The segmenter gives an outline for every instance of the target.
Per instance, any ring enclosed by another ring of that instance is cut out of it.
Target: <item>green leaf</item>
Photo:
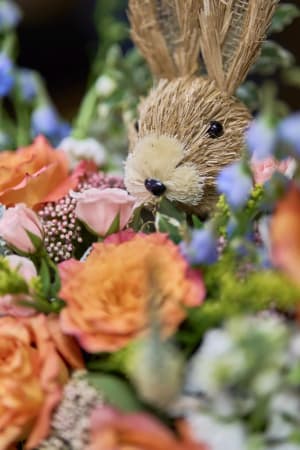
[[[42,282],[42,292],[45,298],[48,298],[51,285],[50,274],[49,268],[44,258],[42,258],[41,263],[39,274],[40,277]]]
[[[57,270],[55,271],[54,280],[51,287],[51,297],[56,297],[57,294],[60,289],[61,285],[61,281],[60,278],[59,273]]]
[[[55,312],[52,307],[51,303],[48,303],[47,301],[40,299],[34,299],[34,301],[30,302],[32,301],[21,300],[23,301],[18,302],[18,305],[35,309],[35,310],[44,314],[49,314],[53,312]]]
[[[283,4],[279,5],[277,9],[273,18],[271,26],[269,30],[270,33],[277,33],[282,31],[289,25],[294,21],[294,19],[300,16],[300,10],[296,5],[289,3],[285,3],[287,4]]]
[[[185,220],[185,213],[177,209],[175,205],[165,198],[163,198],[160,204],[159,211],[161,213],[165,215],[173,218],[180,222],[186,221]]]
[[[177,244],[182,240],[181,229],[181,224],[177,220],[173,218],[157,212],[155,220],[155,224],[156,230],[163,233],[167,233],[172,240]]]
[[[193,215],[192,218],[193,225],[195,229],[202,229],[204,224],[203,223],[197,216]]]
[[[243,85],[238,88],[237,93],[236,93],[239,99],[252,111],[257,110],[259,106],[259,93],[258,86],[252,81],[246,81]]]
[[[40,249],[42,247],[43,243],[43,242],[40,238],[40,237],[34,234],[28,230],[25,230],[29,238],[36,250]]]
[[[108,236],[112,234],[117,233],[119,230],[120,232],[120,213],[118,213],[114,219],[108,230],[106,234],[106,236]]]
[[[298,88],[300,88],[300,66],[296,66],[294,67],[293,67],[283,70],[281,74],[284,82],[291,86]]]
[[[261,55],[257,62],[253,67],[252,72],[265,76],[273,75],[277,70],[282,69],[288,68],[292,66],[295,60],[293,55],[288,51],[278,44],[270,40],[263,42]]]
[[[104,396],[106,401],[111,405],[121,410],[126,411],[137,411],[142,409],[142,405],[138,400],[133,390],[127,382],[121,379],[114,375],[106,375],[97,373],[93,373],[89,372],[86,376],[88,382]]]

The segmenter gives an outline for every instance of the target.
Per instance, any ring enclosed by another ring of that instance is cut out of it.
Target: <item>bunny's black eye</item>
[[[137,119],[134,123],[134,127],[137,133],[138,131],[139,133],[139,123]]]
[[[209,136],[214,139],[221,137],[224,133],[223,125],[220,122],[216,121],[212,121],[210,124],[210,126],[207,132],[208,132]]]

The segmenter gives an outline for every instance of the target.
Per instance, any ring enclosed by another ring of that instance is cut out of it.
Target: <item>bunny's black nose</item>
[[[166,191],[166,187],[163,183],[158,180],[152,179],[146,179],[144,183],[145,186],[147,190],[153,194],[153,195],[158,197],[162,196],[165,192]]]

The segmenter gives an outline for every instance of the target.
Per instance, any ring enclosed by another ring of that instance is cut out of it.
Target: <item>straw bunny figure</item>
[[[129,15],[132,37],[147,61],[157,83],[147,98],[143,99],[139,107],[139,120],[130,129],[130,151],[125,166],[125,184],[128,191],[142,203],[152,205],[163,195],[187,211],[202,215],[210,213],[217,199],[215,183],[216,177],[222,168],[240,157],[244,144],[244,132],[251,119],[250,111],[233,96],[259,55],[262,41],[270,24],[278,0],[129,0]]]

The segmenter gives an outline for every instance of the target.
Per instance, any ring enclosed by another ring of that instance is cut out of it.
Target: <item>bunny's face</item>
[[[215,82],[199,77],[182,77],[170,82],[160,81],[158,85],[142,103],[135,133],[131,133],[131,150],[125,166],[125,183],[128,191],[142,203],[153,204],[163,196],[174,202],[184,205],[186,209],[203,215],[211,210],[216,199],[215,182],[217,175],[224,166],[240,157],[244,144],[244,132],[250,120],[250,114],[244,105],[217,88]]]

